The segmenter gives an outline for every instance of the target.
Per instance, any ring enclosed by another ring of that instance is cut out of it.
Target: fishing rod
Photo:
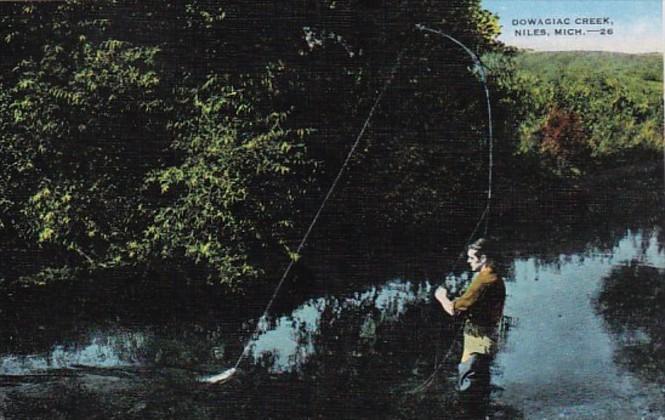
[[[463,43],[452,36],[440,30],[430,28],[422,24],[416,24],[416,28],[420,31],[435,34],[441,36],[459,46],[470,56],[478,71],[485,95],[487,112],[487,121],[488,162],[488,184],[486,202],[485,207],[473,230],[467,240],[464,247],[454,262],[450,271],[453,272],[464,255],[466,250],[466,246],[471,243],[484,219],[485,222],[485,235],[487,235],[489,224],[493,186],[493,169],[494,165],[493,154],[493,127],[490,95],[485,70],[485,66],[481,59],[470,49]],[[422,383],[409,391],[410,394],[418,393],[424,391],[432,385],[437,374],[451,355],[455,340],[452,340],[443,358],[439,359],[437,354],[433,371]],[[463,324],[462,322],[457,322],[457,324],[453,329],[453,336],[457,336],[461,329]]]
[[[260,332],[261,327],[266,320],[270,309],[282,286],[301,253],[326,204],[332,195],[352,157],[365,133],[375,112],[394,78],[397,71],[400,66],[402,57],[406,49],[403,49],[398,55],[389,75],[374,102],[360,130],[341,167],[327,192],[297,248],[295,254],[290,260],[262,314],[257,323],[253,333],[247,341],[242,352],[232,367],[218,374],[200,378],[199,382],[220,384],[230,380],[236,373],[243,360],[247,357],[252,343]],[[472,239],[481,223],[485,219],[485,233],[487,233],[492,192],[493,160],[493,141],[491,107],[484,66],[478,56],[460,41],[444,32],[427,27],[418,23],[415,27],[418,31],[434,33],[449,39],[470,55],[479,72],[485,91],[488,114],[489,169],[487,203],[484,211],[467,243]],[[452,348],[452,343],[451,346],[441,364],[446,360]],[[437,365],[431,377],[432,379],[440,367]],[[463,250],[457,260],[463,256]]]
[[[459,46],[471,57],[478,71],[485,95],[487,115],[487,127],[488,131],[487,135],[488,149],[488,174],[487,207],[487,214],[489,217],[492,196],[493,176],[493,168],[494,164],[493,157],[493,132],[492,113],[490,96],[485,69],[485,65],[477,55],[463,43],[452,36],[440,30],[430,28],[422,24],[416,24],[416,29],[425,32],[431,33],[442,36]],[[485,233],[489,230],[486,222]]]

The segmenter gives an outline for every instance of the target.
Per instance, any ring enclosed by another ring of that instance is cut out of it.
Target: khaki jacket
[[[497,328],[502,317],[505,298],[505,285],[502,277],[495,272],[493,267],[487,265],[475,276],[469,286],[461,296],[453,301],[453,307],[456,313],[463,313],[467,315],[467,321],[465,327],[465,333],[469,333],[477,336],[495,336],[497,332]]]

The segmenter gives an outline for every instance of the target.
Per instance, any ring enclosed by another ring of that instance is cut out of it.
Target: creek
[[[72,323],[43,322],[44,317],[58,318],[42,306],[34,321],[21,319],[32,326],[28,330],[6,324],[0,351],[0,411],[9,418],[420,418],[454,417],[456,363],[462,349],[453,324],[432,301],[433,288],[444,281],[459,292],[471,276],[462,265],[450,274],[451,257],[436,252],[418,253],[364,244],[331,250],[319,237],[309,252],[306,273],[300,281],[310,284],[307,293],[294,296],[287,294],[262,326],[238,375],[224,385],[206,385],[196,381],[202,375],[220,372],[232,365],[255,326],[256,317],[235,316],[224,319],[216,315],[174,316],[167,322],[134,321],[118,322],[111,317],[87,319],[84,313]],[[604,206],[608,218],[592,225],[587,217],[581,224],[591,228],[577,229],[573,218],[549,225],[536,218],[511,223],[500,219],[502,232],[520,231],[505,242],[507,300],[504,314],[510,318],[499,353],[493,363],[491,415],[498,418],[658,418],[665,415],[665,328],[660,323],[665,313],[665,229],[661,206],[640,205],[636,213],[620,217]],[[450,347],[452,352],[431,387],[420,393],[408,393],[426,379]],[[639,191],[630,196],[640,204]],[[273,290],[265,290],[266,301]],[[609,198],[601,205],[612,206]]]

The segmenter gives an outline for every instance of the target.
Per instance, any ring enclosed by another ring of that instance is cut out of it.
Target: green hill
[[[526,106],[520,126],[521,152],[538,156],[539,160],[559,173],[578,174],[632,160],[640,161],[660,157],[663,145],[663,62],[661,53],[637,54],[574,51],[570,52],[520,52],[513,59],[515,97]]]
[[[662,86],[663,76],[663,57],[661,53],[634,54],[594,51],[563,51],[559,52],[526,52],[519,54],[516,58],[516,64],[522,69],[539,75],[546,80],[552,80],[565,75],[569,76],[595,73],[620,78],[627,77],[645,81],[658,82]]]

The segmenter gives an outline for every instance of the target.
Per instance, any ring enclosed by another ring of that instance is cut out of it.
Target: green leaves
[[[56,260],[66,257],[72,263],[91,270],[129,262],[118,258],[118,250],[136,234],[137,210],[143,178],[149,167],[159,165],[159,155],[168,147],[164,124],[160,120],[168,108],[162,98],[168,97],[161,84],[156,63],[159,47],[134,45],[130,42],[109,38],[100,41],[95,29],[91,32],[86,21],[66,20],[58,21],[63,15],[44,11],[27,20],[50,21],[42,29],[39,48],[17,61],[11,71],[0,75],[6,84],[0,97],[0,123],[2,127],[0,155],[7,170],[0,177],[0,194],[8,199],[2,209],[2,222],[19,236],[18,241],[48,249]],[[146,162],[142,155],[146,150],[156,159]],[[65,14],[72,3],[57,10]],[[16,44],[26,43],[24,39],[11,39]]]
[[[354,215],[370,201],[367,190],[397,202],[384,218],[403,224],[436,216],[467,174],[477,174],[482,161],[458,157],[478,153],[484,125],[484,103],[477,80],[469,71],[470,62],[456,47],[428,38],[412,40],[415,23],[432,24],[458,36],[478,51],[489,50],[497,33],[496,18],[481,9],[479,0],[403,2],[392,0],[381,6],[349,1],[319,1],[319,7],[307,8],[290,0],[273,8],[257,8],[250,2],[233,2],[223,7],[199,0],[166,1],[156,10],[152,4],[130,0],[70,1],[63,3],[8,5],[0,25],[3,60],[0,67],[0,223],[22,246],[47,249],[52,257],[42,268],[68,266],[93,270],[125,266],[177,272],[233,287],[260,276],[276,257],[298,259],[290,250],[312,215],[312,203],[332,179],[403,45],[412,45],[394,84],[374,118],[354,163],[365,176],[352,177],[342,211]]]
[[[238,89],[215,77],[210,77],[200,88],[190,93],[194,98],[195,112],[188,116],[188,121],[172,124],[176,138],[174,146],[184,160],[178,165],[156,170],[147,179],[148,186],[158,184],[161,192],[170,198],[152,214],[152,221],[143,240],[144,246],[151,252],[160,251],[162,258],[182,255],[193,260],[197,264],[211,268],[209,280],[232,285],[260,274],[260,267],[254,264],[251,257],[268,241],[284,235],[284,229],[292,224],[284,221],[285,212],[291,206],[301,183],[290,172],[302,169],[306,162],[303,139],[306,129],[296,132],[279,128],[286,118],[286,114],[273,112],[263,115],[255,110],[253,98],[248,96],[246,88]]]
[[[657,158],[662,148],[662,85],[653,88],[648,81],[655,72],[650,70],[659,69],[662,74],[662,63],[659,57],[644,55],[634,56],[616,55],[609,53],[572,53],[559,53],[523,54],[517,57],[520,77],[513,86],[518,97],[525,98],[530,105],[519,128],[521,135],[521,150],[526,153],[534,153],[543,158],[543,164],[561,175],[578,176],[592,170],[632,159]]]

